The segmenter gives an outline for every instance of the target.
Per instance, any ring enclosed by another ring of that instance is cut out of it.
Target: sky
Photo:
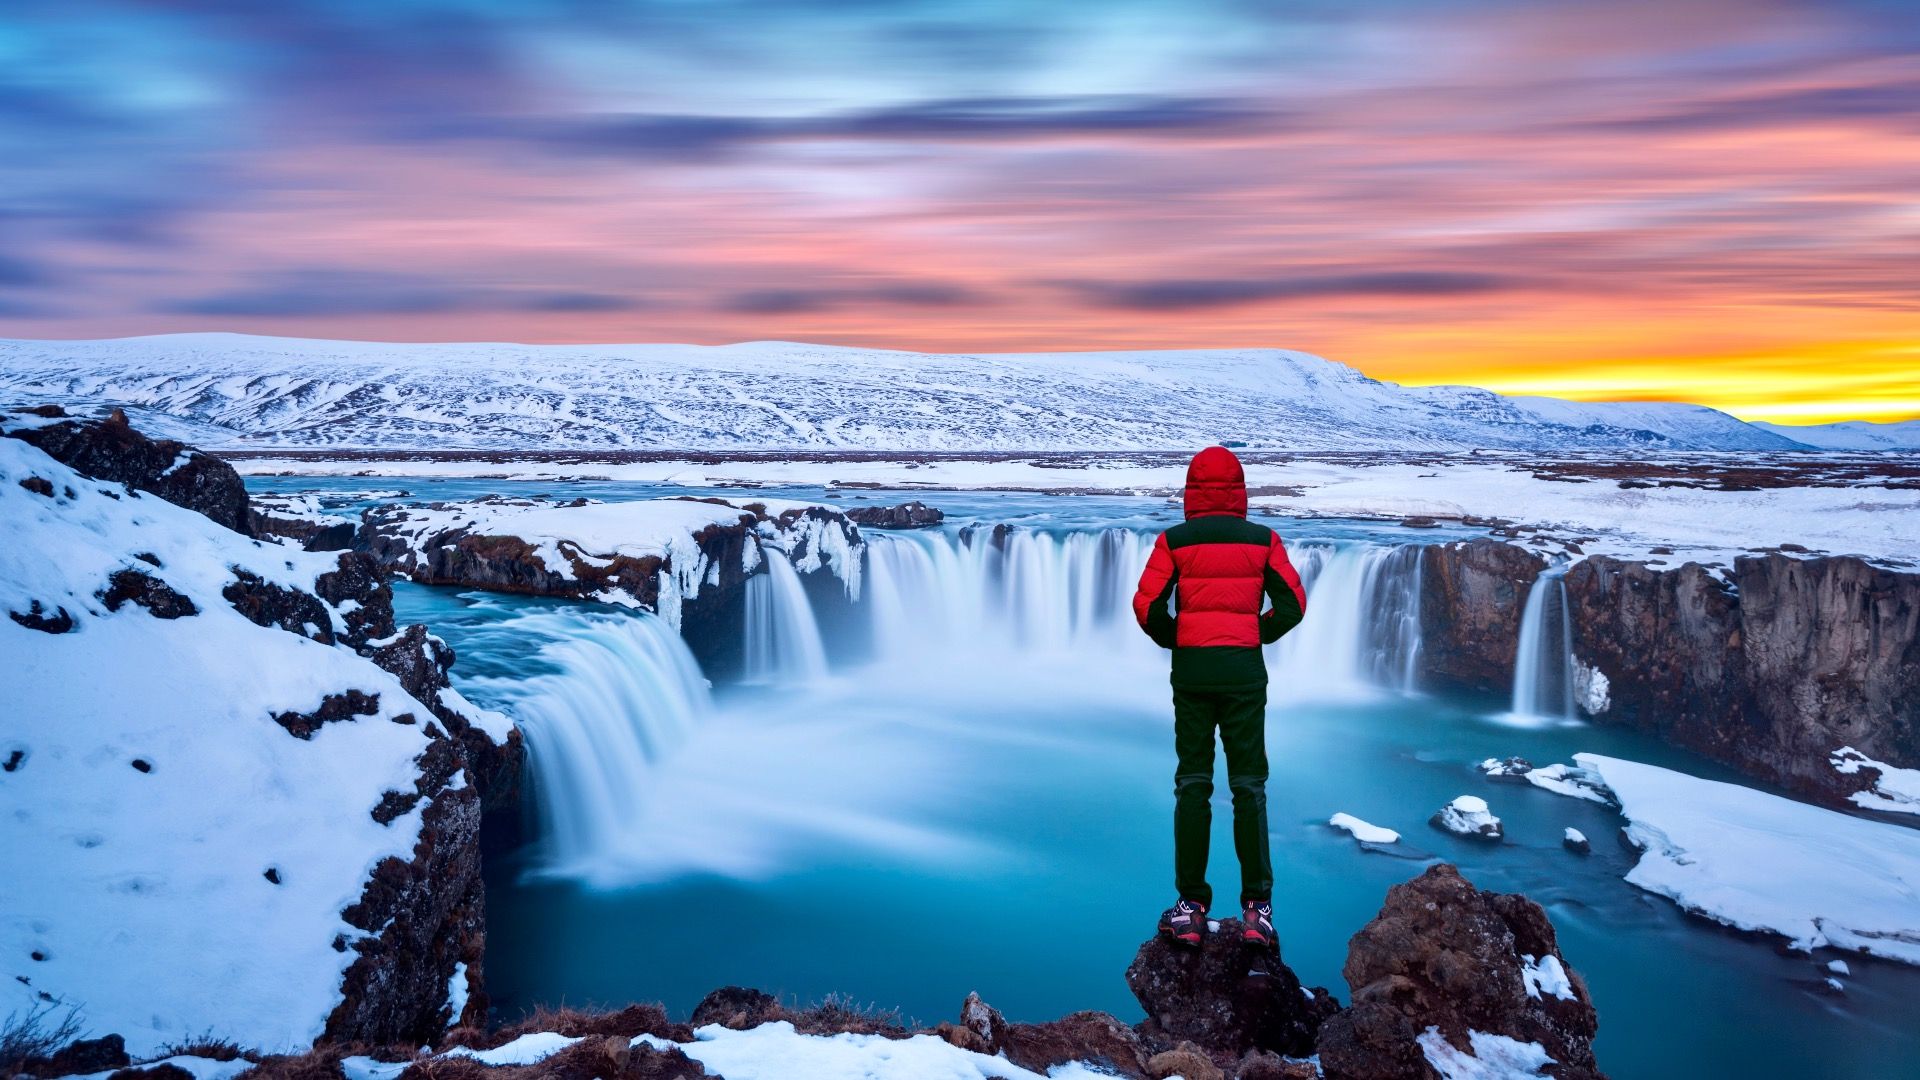
[[[1920,0],[1642,0],[881,2],[877,0],[6,0],[0,7],[0,336],[82,338],[204,330],[379,340],[678,341],[795,340],[947,352],[1249,347],[1303,348],[1405,384],[1459,383],[1584,399],[1701,401],[1743,417],[1799,423],[1920,416]]]

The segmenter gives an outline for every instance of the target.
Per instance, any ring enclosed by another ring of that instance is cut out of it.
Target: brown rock
[[[1390,890],[1381,913],[1352,939],[1345,971],[1355,1004],[1321,1026],[1317,1046],[1323,1070],[1331,1080],[1428,1080],[1433,1074],[1416,1039],[1431,1027],[1456,1046],[1467,1048],[1470,1030],[1541,1044],[1557,1063],[1554,1074],[1562,1080],[1595,1080],[1600,1077],[1591,1046],[1598,1020],[1584,983],[1559,954],[1552,926],[1541,907],[1523,896],[1481,892],[1449,865],[1441,864]],[[1565,967],[1573,996],[1566,1000],[1545,992],[1530,993],[1524,973],[1529,956],[1536,961],[1551,956]]]
[[[1226,1073],[1203,1051],[1190,1042],[1182,1042],[1176,1048],[1153,1055],[1147,1062],[1147,1074],[1154,1080],[1166,1080],[1170,1077],[1179,1077],[1183,1080],[1226,1080]]]
[[[1338,1007],[1324,989],[1305,990],[1296,975],[1276,956],[1245,945],[1238,920],[1223,920],[1217,933],[1208,934],[1201,949],[1179,946],[1158,935],[1142,944],[1126,973],[1127,983],[1145,1011],[1154,1032],[1171,1040],[1189,1040],[1212,1051],[1237,1056],[1249,1049],[1262,1049],[1300,1057],[1311,1053],[1319,1024]]]
[[[1420,676],[1422,685],[1503,694],[1511,685],[1521,617],[1528,589],[1547,563],[1539,555],[1513,545],[1486,538],[1425,547],[1421,565],[1420,614],[1421,629]]]
[[[1146,1052],[1137,1033],[1114,1017],[1104,1012],[1084,1011],[1042,1024],[1013,1023],[1007,1027],[1002,1048],[1009,1061],[1025,1069],[1044,1074],[1054,1066],[1074,1061],[1082,1061],[1137,1080],[1146,1076]]]
[[[695,1028],[717,1023],[724,1027],[740,1030],[756,1027],[760,1024],[785,1018],[785,1011],[774,996],[755,989],[728,985],[711,992],[694,1008],[689,1024]]]
[[[6,430],[2,434],[25,441],[86,476],[131,487],[200,513],[219,524],[245,535],[250,535],[248,500],[244,484],[235,470],[222,460],[172,440],[153,440],[132,428],[122,410],[115,408],[103,419],[72,419],[44,426]]]

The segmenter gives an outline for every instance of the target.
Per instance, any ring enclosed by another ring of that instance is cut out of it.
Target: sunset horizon
[[[1695,401],[1749,419],[1802,423],[1920,418],[1920,208],[1912,180],[1920,166],[1920,26],[1899,3],[1763,0],[1593,6],[1485,0],[1384,6],[1121,3],[1096,7],[915,3],[848,10],[816,4],[520,6],[452,0],[373,6],[325,2],[257,12],[216,4],[21,5],[0,16],[0,180],[13,192],[0,219],[0,337],[69,339],[212,330],[341,339],[605,342],[787,340],[942,352],[1281,347],[1311,351],[1403,385],[1459,384],[1580,399]]]

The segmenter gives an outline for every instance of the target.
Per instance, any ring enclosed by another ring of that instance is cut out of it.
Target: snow
[[[1524,774],[1530,784],[1561,795],[1612,806],[1613,801],[1602,780],[1590,771],[1563,764],[1554,764],[1533,769]]]
[[[450,1012],[449,1019],[449,1027],[459,1025],[467,1005],[470,991],[467,964],[463,961],[455,963],[454,973],[450,976],[447,991],[447,1001]]]
[[[1538,999],[1545,995],[1564,1000],[1575,1000],[1575,995],[1570,980],[1559,958],[1550,954],[1537,958],[1530,954],[1523,954],[1523,981],[1529,997]]]
[[[1463,795],[1456,798],[1435,815],[1434,822],[1447,831],[1464,836],[1489,839],[1499,839],[1502,833],[1502,825],[1499,818],[1492,814],[1485,800],[1473,795]]]
[[[413,1064],[413,1061],[389,1062],[380,1061],[366,1056],[352,1056],[340,1059],[341,1070],[346,1080],[393,1080]]]
[[[1393,830],[1373,825],[1363,820],[1348,814],[1342,812],[1333,814],[1328,823],[1330,826],[1347,831],[1357,840],[1363,843],[1380,844],[1394,844],[1400,840],[1400,834]]]
[[[1801,951],[1830,946],[1920,965],[1920,831],[1840,813],[1732,784],[1704,780],[1662,768],[1591,754],[1577,754],[1576,763],[1599,774],[1619,800],[1629,837],[1643,853],[1625,880],[1643,889],[1670,898],[1687,910],[1740,929],[1780,934]]]
[[[1563,841],[1570,844],[1581,845],[1589,844],[1588,838],[1578,829],[1571,827],[1566,827],[1563,832]]]
[[[1893,813],[1920,814],[1920,769],[1899,768],[1871,759],[1852,747],[1844,747],[1831,753],[1830,760],[1837,772],[1852,775],[1864,768],[1875,770],[1878,774],[1870,788],[1851,794],[1849,800],[1862,807]]]
[[[219,595],[238,566],[278,584],[307,589],[336,559],[256,543],[175,505],[81,476],[19,440],[0,438],[0,520],[7,521],[8,543],[0,546],[0,611],[64,608],[76,621],[70,633],[48,634],[0,617],[0,668],[8,672],[6,740],[25,757],[0,780],[0,843],[9,868],[0,878],[0,943],[6,995],[77,1004],[89,1030],[121,1033],[135,1057],[204,1033],[268,1052],[309,1046],[341,996],[341,977],[357,953],[331,947],[363,936],[340,917],[359,898],[372,867],[388,856],[410,859],[420,826],[420,808],[382,826],[369,813],[388,789],[412,789],[427,738],[422,725],[389,722],[402,713],[425,714],[393,678],[353,652],[247,622]],[[96,594],[122,568],[145,571],[190,598],[199,613],[168,622],[129,602],[110,614]],[[313,710],[324,696],[351,688],[380,695],[376,714],[324,726],[309,742],[296,739],[269,717],[276,712]],[[29,475],[51,480],[57,496],[43,497],[19,486]],[[156,555],[159,567],[131,557],[136,552]]]
[[[790,1022],[778,1021],[739,1031],[712,1024],[696,1030],[694,1042],[678,1043],[650,1035],[640,1035],[632,1041],[659,1049],[677,1048],[709,1071],[734,1080],[1019,1080],[1042,1080],[1041,1075],[1013,1065],[1006,1060],[958,1048],[935,1036],[923,1034],[901,1039],[846,1033],[824,1036],[798,1034]],[[1052,1068],[1046,1075],[1053,1080],[1091,1080],[1109,1075],[1076,1062]]]
[[[0,391],[54,400],[90,399],[158,411],[201,430],[192,441],[204,446],[262,445],[409,448],[605,448],[998,450],[1187,448],[1226,439],[1287,449],[1669,449],[1792,450],[1801,444],[1711,409],[1681,404],[1572,402],[1543,398],[1509,398],[1471,387],[1406,388],[1366,378],[1353,368],[1300,351],[1259,349],[1012,354],[928,354],[778,342],[724,345],[530,345],[499,343],[396,344],[259,337],[215,333],[84,341],[0,340]]]
[[[581,1040],[579,1038],[569,1037],[552,1032],[535,1032],[522,1035],[496,1048],[478,1051],[462,1047],[452,1048],[440,1056],[468,1057],[488,1066],[517,1066],[532,1065],[553,1055]]]
[[[1835,959],[1827,962],[1826,969],[1836,975],[1851,975],[1850,967],[1846,961],[1839,959]]]
[[[1430,1026],[1416,1038],[1425,1058],[1443,1080],[1528,1080],[1549,1076],[1542,1070],[1555,1062],[1538,1043],[1522,1042],[1503,1035],[1469,1031],[1470,1052],[1457,1049],[1442,1036],[1437,1027]]]
[[[256,1062],[237,1057],[232,1060],[222,1060],[194,1055],[182,1054],[143,1063],[133,1067],[143,1071],[168,1066],[179,1068],[199,1080],[229,1080],[255,1067]],[[61,1080],[105,1080],[122,1070],[108,1069],[94,1073],[70,1075]]]
[[[1807,445],[1826,450],[1879,451],[1907,451],[1920,450],[1920,420],[1881,422],[1855,420],[1817,425],[1790,425],[1755,421],[1754,426]]]

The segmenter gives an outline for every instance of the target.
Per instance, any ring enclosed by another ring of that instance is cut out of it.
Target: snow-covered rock
[[[1849,745],[1835,751],[1829,756],[1836,773],[1872,780],[1870,786],[1849,796],[1850,801],[1863,807],[1893,813],[1920,814],[1920,769],[1900,768],[1874,760]]]
[[[1592,771],[1564,764],[1554,764],[1525,771],[1523,777],[1527,783],[1554,793],[1606,805],[1614,805],[1614,799],[1602,780]]]
[[[1851,974],[1850,966],[1845,960],[1839,959],[1835,959],[1830,961],[1825,965],[1827,970],[1834,975],[1841,975],[1845,976]]]
[[[1451,865],[1441,864],[1390,890],[1379,915],[1352,938],[1344,967],[1353,1005],[1322,1023],[1316,1049],[1325,1075],[1344,1077],[1423,1077],[1422,1058],[1442,1076],[1473,1077],[1530,1076],[1551,1060],[1554,1076],[1567,1080],[1599,1080],[1593,1045],[1599,1020],[1587,988],[1559,951],[1555,932],[1542,907],[1523,896],[1478,890]]]
[[[1363,844],[1394,844],[1400,840],[1400,834],[1393,830],[1371,824],[1354,816],[1341,812],[1333,814],[1328,823],[1332,827],[1346,831]]]
[[[1566,827],[1563,832],[1563,845],[1566,849],[1575,853],[1584,855],[1591,853],[1591,844],[1587,837],[1579,830],[1572,827]]]
[[[1497,843],[1503,839],[1504,833],[1500,819],[1491,813],[1487,803],[1477,796],[1463,795],[1456,798],[1433,815],[1430,822],[1434,827],[1466,838]]]
[[[0,389],[61,400],[91,399],[143,407],[199,424],[202,444],[253,445],[409,448],[603,448],[992,450],[1189,448],[1233,437],[1257,447],[1284,431],[1284,449],[1797,449],[1801,444],[1707,407],[1662,403],[1594,403],[1507,397],[1471,387],[1402,388],[1308,353],[1269,349],[1039,354],[935,355],[778,342],[718,346],[652,345],[392,344],[201,334],[94,341],[0,341]]]
[[[206,1034],[269,1051],[302,1048],[322,1034],[383,1040],[426,1037],[446,1024],[445,987],[457,961],[478,971],[481,905],[477,842],[479,803],[459,749],[400,680],[357,652],[382,620],[360,562],[262,544],[163,498],[85,476],[19,439],[0,438],[0,512],[8,538],[0,552],[0,667],[8,673],[0,784],[0,841],[8,868],[0,877],[0,986],[19,1003],[73,1003],[88,1030],[120,1033],[136,1056]]]
[[[1524,783],[1533,767],[1527,759],[1519,757],[1509,757],[1504,759],[1496,758],[1488,758],[1481,761],[1477,767],[1486,778],[1494,781]]]
[[[1518,1041],[1506,1036],[1469,1030],[1469,1050],[1457,1049],[1441,1035],[1437,1028],[1430,1027],[1416,1039],[1425,1059],[1442,1080],[1533,1080],[1552,1076],[1542,1070],[1555,1062],[1539,1043]]]
[[[678,627],[684,607],[709,587],[735,588],[774,551],[805,573],[826,568],[840,578],[851,597],[859,594],[862,540],[857,528],[835,509],[784,500],[664,498],[614,503],[494,497],[464,502],[383,506],[367,512],[363,531],[372,552],[383,563],[423,582],[577,597],[654,610]]]
[[[1780,934],[1801,951],[1830,946],[1920,965],[1920,832],[1800,803],[1742,786],[1700,779],[1662,768],[1591,754],[1578,754],[1575,762],[1601,776],[1617,797],[1628,824],[1625,835],[1643,852],[1626,881],[1675,901],[1686,910],[1740,929]]]

